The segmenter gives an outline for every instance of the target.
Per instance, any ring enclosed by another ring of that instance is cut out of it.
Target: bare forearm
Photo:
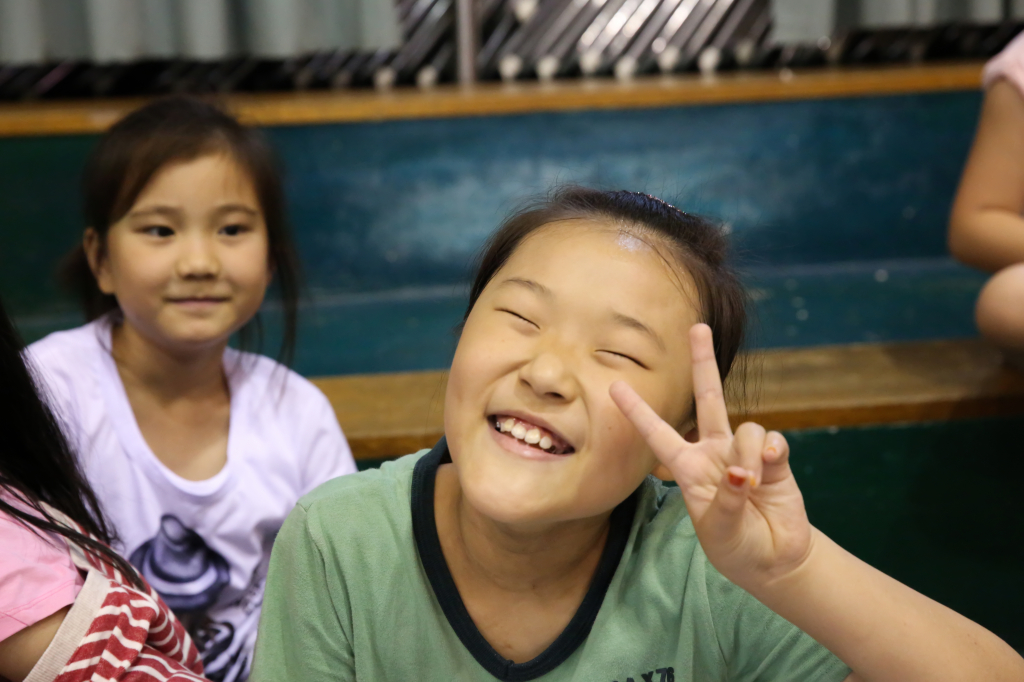
[[[983,679],[991,682],[1024,680],[1024,660],[1000,639],[980,626],[878,571],[847,552],[817,530],[810,557],[796,572],[782,579],[750,590],[754,596],[827,647],[855,671],[855,679],[867,682],[899,682]]]
[[[965,264],[993,273],[1014,264],[1024,262],[1024,217],[1016,213],[1000,208],[988,208],[956,213],[952,216],[949,243],[951,251],[956,258]]]

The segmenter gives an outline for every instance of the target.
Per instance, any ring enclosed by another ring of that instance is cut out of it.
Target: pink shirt
[[[72,561],[68,547],[59,536],[49,535],[44,539],[8,514],[0,512],[0,583],[0,641],[43,619],[75,601],[84,583],[83,577]],[[30,511],[29,507],[0,488],[0,497],[9,504]]]
[[[986,89],[992,86],[997,80],[1004,78],[1010,83],[1024,96],[1024,32],[1016,36],[1003,50],[986,64],[983,73],[983,84]]]

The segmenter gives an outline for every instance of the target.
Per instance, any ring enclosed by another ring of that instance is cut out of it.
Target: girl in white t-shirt
[[[264,139],[212,105],[192,99],[174,98],[154,102],[121,120],[101,139],[86,166],[83,185],[87,225],[81,245],[68,260],[64,274],[80,295],[89,321],[84,327],[49,335],[28,350],[76,449],[84,470],[120,540],[119,548],[186,622],[202,652],[207,674],[214,680],[243,680],[247,677],[271,546],[285,516],[303,494],[330,478],[356,471],[351,453],[327,399],[312,384],[271,359],[227,347],[236,332],[242,346],[250,345],[260,330],[258,312],[270,282],[276,279],[284,313],[283,357],[289,357],[296,331],[297,263],[286,228],[283,195],[271,152]]]

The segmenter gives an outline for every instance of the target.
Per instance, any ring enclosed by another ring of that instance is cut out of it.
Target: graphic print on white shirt
[[[141,434],[110,351],[110,318],[102,318],[82,327],[51,335],[31,345],[26,353],[55,411],[62,420],[87,477],[119,538],[116,548],[136,565],[187,625],[203,655],[208,677],[219,682],[241,682],[247,678],[257,629],[271,547],[280,526],[299,498],[324,481],[357,469],[329,402],[312,383],[268,358],[231,350],[225,353],[224,365],[231,398],[227,461],[222,470],[207,480],[191,481],[174,474],[154,454]]]
[[[206,675],[212,679],[220,679],[237,664],[238,656],[222,661],[223,654],[230,649],[234,638],[234,627],[230,622],[216,623],[206,618],[205,613],[214,606],[218,597],[230,580],[228,563],[221,555],[211,549],[195,531],[186,527],[173,513],[162,516],[158,533],[135,550],[129,560],[156,590],[168,605],[185,624],[202,653]]]

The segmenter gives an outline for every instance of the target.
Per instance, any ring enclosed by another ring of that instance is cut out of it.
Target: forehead
[[[177,195],[182,193],[191,198],[208,198],[227,195],[239,199],[254,201],[256,197],[254,182],[249,173],[231,154],[216,152],[202,155],[192,159],[170,161],[159,168],[137,196],[136,203],[161,195]]]
[[[609,222],[582,219],[550,223],[532,233],[524,239],[492,281],[499,285],[510,278],[527,278],[539,283],[566,299],[574,296],[590,304],[605,304],[620,309],[627,306],[625,312],[641,310],[681,315],[691,322],[697,318],[695,287],[689,274],[660,237]]]

